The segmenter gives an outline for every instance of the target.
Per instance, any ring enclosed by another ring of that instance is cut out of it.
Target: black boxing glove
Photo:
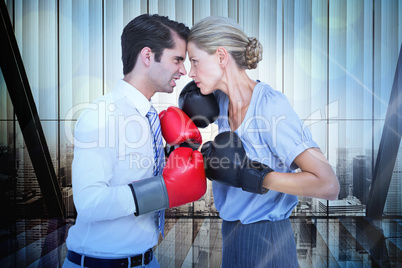
[[[210,124],[214,122],[219,115],[219,107],[216,99],[214,94],[203,95],[193,80],[184,87],[179,96],[179,108],[187,114],[197,127],[201,128],[205,128]]]
[[[201,150],[203,156],[206,169],[206,176],[210,179],[229,186],[242,188],[245,191],[260,194],[265,194],[269,190],[262,187],[263,181],[265,177],[268,173],[274,171],[268,166],[259,162],[250,160],[247,156],[240,138],[239,138],[235,132],[227,132],[223,132],[216,136],[213,142],[211,141],[205,143]]]

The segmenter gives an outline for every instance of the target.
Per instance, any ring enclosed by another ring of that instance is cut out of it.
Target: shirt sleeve
[[[280,92],[271,89],[265,92],[263,97],[261,98],[260,109],[260,113],[268,120],[269,130],[264,136],[269,146],[272,153],[284,161],[285,165],[292,170],[294,170],[298,168],[293,162],[298,155],[307,149],[318,146],[313,140],[310,130],[302,121],[296,113],[291,105],[285,95]]]
[[[72,178],[74,203],[81,220],[88,222],[92,221],[111,220],[135,213],[135,206],[132,194],[128,185],[110,186],[110,182],[113,177],[114,164],[117,159],[117,152],[115,147],[108,146],[105,142],[107,139],[106,135],[108,128],[108,122],[98,118],[98,111],[85,111],[77,122],[75,130],[74,141],[74,157],[72,167]]]

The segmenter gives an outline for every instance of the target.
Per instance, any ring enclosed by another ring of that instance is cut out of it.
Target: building
[[[348,196],[346,199],[338,200],[328,201],[328,208],[327,205],[326,200],[318,200],[319,205],[319,216],[327,216],[327,208],[328,210],[328,216],[365,216],[365,205],[361,203],[358,199],[352,196]]]
[[[354,196],[361,201],[361,203],[366,205],[368,201],[371,182],[372,181],[371,177],[371,173],[368,166],[367,157],[364,155],[358,155],[353,158],[353,196]]]

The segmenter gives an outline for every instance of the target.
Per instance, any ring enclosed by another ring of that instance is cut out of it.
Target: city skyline
[[[361,154],[361,149],[355,148],[337,148],[338,154],[337,163],[334,169],[341,186],[339,195],[337,200],[333,201],[329,201],[306,197],[299,197],[299,203],[293,212],[292,216],[308,215],[328,215],[348,216],[365,215],[365,209],[369,192],[369,188],[375,163],[371,157],[375,157],[377,150],[364,150],[365,154]],[[15,149],[16,154],[15,158],[17,164],[14,183],[15,181],[14,202],[18,204],[21,208],[23,204],[32,206],[32,203],[37,203],[36,206],[43,206],[39,184],[32,166],[29,155],[24,147],[20,147]],[[52,158],[59,184],[61,188],[63,196],[63,201],[66,206],[66,217],[76,217],[75,210],[73,203],[73,199],[71,177],[71,165],[73,158],[73,145],[69,144],[62,146],[63,153],[56,154],[56,147],[49,147],[52,157],[58,155],[60,158]],[[166,215],[175,216],[217,216],[219,215],[214,206],[212,188],[212,182],[208,179],[208,185],[206,194],[198,201],[176,208],[170,210]],[[394,169],[394,174],[392,178],[387,201],[385,205],[384,214],[389,215],[401,215],[402,203],[402,151],[399,151],[397,160]],[[8,154],[12,159],[5,160],[11,162],[14,160],[14,156],[10,154],[8,146],[2,146],[2,165],[6,158],[3,154]],[[10,180],[11,176],[3,173],[5,171],[1,172],[3,181]],[[42,207],[40,211],[45,210]]]

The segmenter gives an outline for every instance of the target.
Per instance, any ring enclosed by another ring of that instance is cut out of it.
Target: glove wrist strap
[[[270,169],[266,169],[262,170],[262,171],[251,168],[244,168],[240,170],[241,186],[244,191],[246,191],[259,194],[264,194],[268,192],[268,189],[267,189],[262,186],[265,176],[270,172],[274,170]]]
[[[152,177],[133,182],[129,185],[132,191],[136,207],[136,211],[134,214],[137,216],[163,209],[169,208],[169,201],[166,186],[162,175],[158,175],[160,176]]]

